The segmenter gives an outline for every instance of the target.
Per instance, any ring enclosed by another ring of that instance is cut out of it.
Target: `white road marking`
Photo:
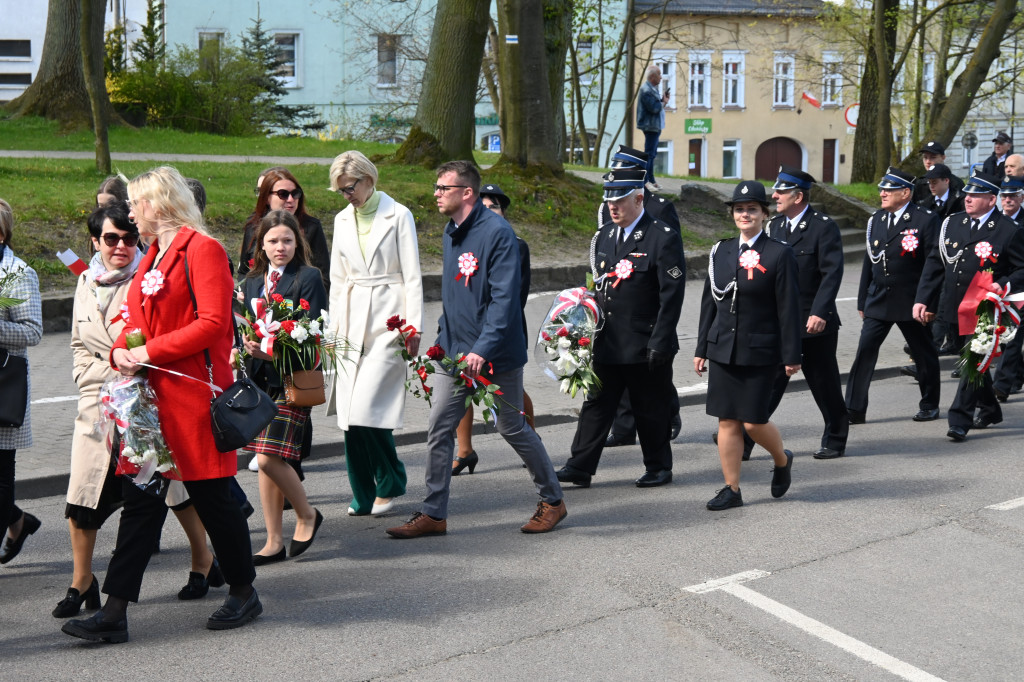
[[[40,404],[57,403],[73,401],[77,401],[80,397],[76,395],[72,396],[65,396],[39,399],[31,401],[31,404]]]
[[[856,302],[858,300],[857,297],[844,297],[842,298],[838,298],[837,297],[836,302],[847,302],[852,301]]]
[[[677,393],[680,395],[685,395],[689,393],[702,392],[708,390],[708,382],[705,381],[701,383],[689,386],[683,387],[677,387]]]
[[[767,571],[752,570],[684,588],[688,592],[699,594],[718,590],[732,595],[824,641],[848,652],[901,678],[915,682],[943,682],[941,678],[937,677],[843,633],[757,592],[741,584],[745,582],[770,575]]]
[[[1015,509],[1024,506],[1024,497],[1022,497],[991,505],[986,507],[986,509],[990,509],[1004,511]]]

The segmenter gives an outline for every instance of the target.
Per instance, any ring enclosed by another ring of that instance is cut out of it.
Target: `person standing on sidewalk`
[[[646,180],[646,187],[652,192],[660,191],[661,187],[656,183],[654,173],[654,165],[657,154],[660,135],[665,125],[665,106],[668,102],[670,94],[667,89],[662,95],[659,87],[662,80],[662,75],[659,65],[652,64],[645,70],[645,81],[640,90],[637,103],[637,126],[644,134],[645,142],[644,151],[647,155]]]
[[[859,287],[857,309],[863,321],[857,352],[846,385],[846,403],[851,424],[864,424],[868,405],[868,393],[880,347],[895,323],[906,340],[916,364],[921,396],[919,410],[913,417],[913,421],[932,421],[939,417],[940,373],[937,348],[928,329],[916,322],[913,313],[914,296],[924,277],[929,276],[938,284],[938,274],[923,274],[928,256],[936,247],[938,236],[938,215],[911,202],[915,178],[891,166],[878,185],[882,208],[869,219],[866,230],[866,250]]]
[[[815,179],[796,168],[781,165],[772,197],[780,214],[772,218],[765,227],[767,235],[790,245],[796,256],[802,321],[802,369],[812,395],[824,420],[821,447],[812,454],[816,459],[830,459],[844,456],[849,424],[837,360],[838,334],[841,324],[835,303],[844,273],[844,255],[839,227],[828,216],[810,207],[809,194]],[[774,413],[781,400],[789,381],[789,376],[780,366],[770,399],[770,412]]]
[[[940,303],[942,315],[953,324],[958,321],[958,309],[976,272],[990,269],[994,285],[1005,288],[1008,283],[1016,293],[1024,289],[1024,234],[1016,224],[996,209],[996,196],[1000,189],[999,178],[975,171],[965,187],[965,212],[952,215],[942,223],[937,247],[929,253],[913,305],[913,317],[924,325],[932,319],[940,287],[944,287]],[[1002,412],[993,392],[991,374],[986,370],[979,386],[968,380],[968,373],[962,373],[953,402],[948,412],[948,438],[955,442],[963,442],[971,428],[981,429],[1002,422]],[[959,336],[960,347],[969,342],[970,337]]]
[[[452,359],[463,353],[467,364],[466,373],[475,378],[488,371],[490,381],[500,386],[503,395],[496,422],[497,430],[525,462],[541,498],[531,519],[520,529],[527,534],[551,531],[567,514],[562,491],[545,448],[538,434],[530,427],[523,412],[523,368],[528,358],[519,302],[520,282],[519,246],[511,226],[498,214],[484,207],[479,197],[481,181],[477,168],[469,161],[452,161],[439,166],[434,192],[439,211],[450,218],[443,235],[442,309],[437,343]],[[434,373],[433,401],[428,424],[426,481],[427,495],[421,509],[404,524],[385,531],[393,537],[403,539],[445,534],[456,426],[466,413],[465,400],[470,390],[464,383],[443,372]]]

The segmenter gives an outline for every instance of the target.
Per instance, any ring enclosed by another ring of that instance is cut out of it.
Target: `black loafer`
[[[636,444],[636,438],[635,434],[632,436],[617,435],[613,433],[610,433],[605,442],[605,447],[631,446]]]
[[[813,458],[825,460],[826,459],[833,459],[843,457],[845,453],[845,449],[836,449],[825,447],[823,447],[813,453]]]
[[[791,469],[793,461],[793,453],[788,450],[783,450],[787,458],[787,462],[785,466],[781,467],[776,466],[773,470],[771,486],[771,495],[775,498],[780,498],[787,492],[791,484]]]
[[[962,442],[966,440],[967,432],[965,428],[958,426],[951,426],[948,430],[946,435],[954,442]]]
[[[939,411],[938,407],[933,409],[922,409],[915,414],[912,419],[917,422],[933,421],[939,418]]]
[[[975,419],[972,426],[976,429],[984,429],[991,425],[995,425],[1001,423],[1002,419],[992,420],[987,419],[979,417]]]
[[[916,366],[910,365],[906,366],[901,366],[899,370],[900,375],[909,377],[917,379],[917,371]]]
[[[681,430],[682,424],[681,417],[678,412],[673,415],[671,422],[670,429],[670,440],[675,440],[678,436]]]
[[[705,505],[707,509],[713,511],[719,511],[735,507],[744,506],[740,490],[734,491],[727,485],[719,490],[716,496]]]
[[[207,628],[213,630],[221,630],[239,628],[256,619],[263,612],[263,608],[255,589],[244,602],[237,597],[229,596],[224,603],[207,621]]]
[[[863,411],[854,410],[848,408],[849,424],[853,425],[862,424],[866,423],[866,413]]]
[[[658,471],[648,471],[635,481],[636,487],[644,488],[655,487],[665,485],[671,482],[672,478],[672,474],[671,470],[660,470]]]
[[[958,367],[951,371],[951,378],[958,379],[961,377],[961,369]]]
[[[997,388],[993,387],[993,392],[995,396],[998,401],[1004,403],[1008,401],[1009,394]]]
[[[68,621],[60,629],[66,634],[93,642],[123,643],[128,641],[129,637],[127,627],[127,620],[123,618],[117,621],[107,622],[103,620],[104,615],[102,611],[98,611],[88,619],[76,619]]]
[[[225,579],[221,570],[219,564],[215,558],[207,575],[197,572],[192,571],[186,584],[179,592],[177,596],[179,600],[193,600],[202,598],[206,596],[210,587],[222,587],[225,583]]]
[[[33,515],[27,512],[23,512],[23,522],[21,531],[16,538],[6,537],[2,551],[0,551],[0,564],[5,564],[14,559],[20,552],[24,543],[28,536],[35,533],[41,526],[41,521]]]
[[[571,483],[583,488],[589,488],[591,483],[591,475],[566,465],[561,469],[556,472],[556,476],[561,483]]]

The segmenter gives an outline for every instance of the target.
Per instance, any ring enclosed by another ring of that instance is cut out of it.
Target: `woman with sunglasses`
[[[138,227],[128,219],[127,207],[123,204],[99,202],[100,206],[88,218],[88,228],[95,252],[88,270],[80,276],[75,294],[71,341],[74,363],[73,375],[79,390],[78,413],[75,423],[65,515],[68,521],[73,561],[73,577],[67,593],[51,613],[56,618],[67,618],[77,615],[84,604],[89,609],[99,608],[99,584],[91,569],[97,533],[108,517],[122,505],[121,482],[114,474],[115,467],[104,438],[94,427],[100,416],[100,389],[104,382],[118,374],[109,364],[110,350],[126,325],[122,309],[129,286],[142,258]],[[165,500],[184,529],[190,544],[192,564],[188,582],[177,594],[183,600],[202,598],[211,586],[218,587],[225,583],[216,560],[206,543],[205,530],[181,481],[172,481]]]
[[[398,332],[387,330],[388,317],[397,316],[420,331],[422,320],[423,296],[415,223],[410,210],[376,188],[378,171],[365,155],[351,150],[336,157],[330,169],[330,188],[343,195],[349,204],[335,219],[330,306],[331,330],[348,339],[357,350],[346,354],[347,363],[337,372],[328,403],[328,414],[336,407],[339,428],[343,429],[348,476],[353,495],[348,515],[382,515],[394,506],[394,498],[404,494],[407,479],[404,466],[397,456],[392,431],[402,426],[407,365],[396,352]],[[421,337],[418,331],[407,340],[408,353],[417,355]]]

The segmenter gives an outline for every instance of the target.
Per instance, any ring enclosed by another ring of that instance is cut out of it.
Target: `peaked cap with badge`
[[[652,194],[641,185],[644,196],[644,209],[655,218],[664,222],[677,231],[681,233],[681,225],[674,204],[663,196]],[[642,170],[646,179],[647,154],[642,151],[620,144],[613,156],[611,166],[611,173],[618,177],[621,170]],[[607,205],[602,203],[598,216],[598,231],[608,225],[612,224]]]

